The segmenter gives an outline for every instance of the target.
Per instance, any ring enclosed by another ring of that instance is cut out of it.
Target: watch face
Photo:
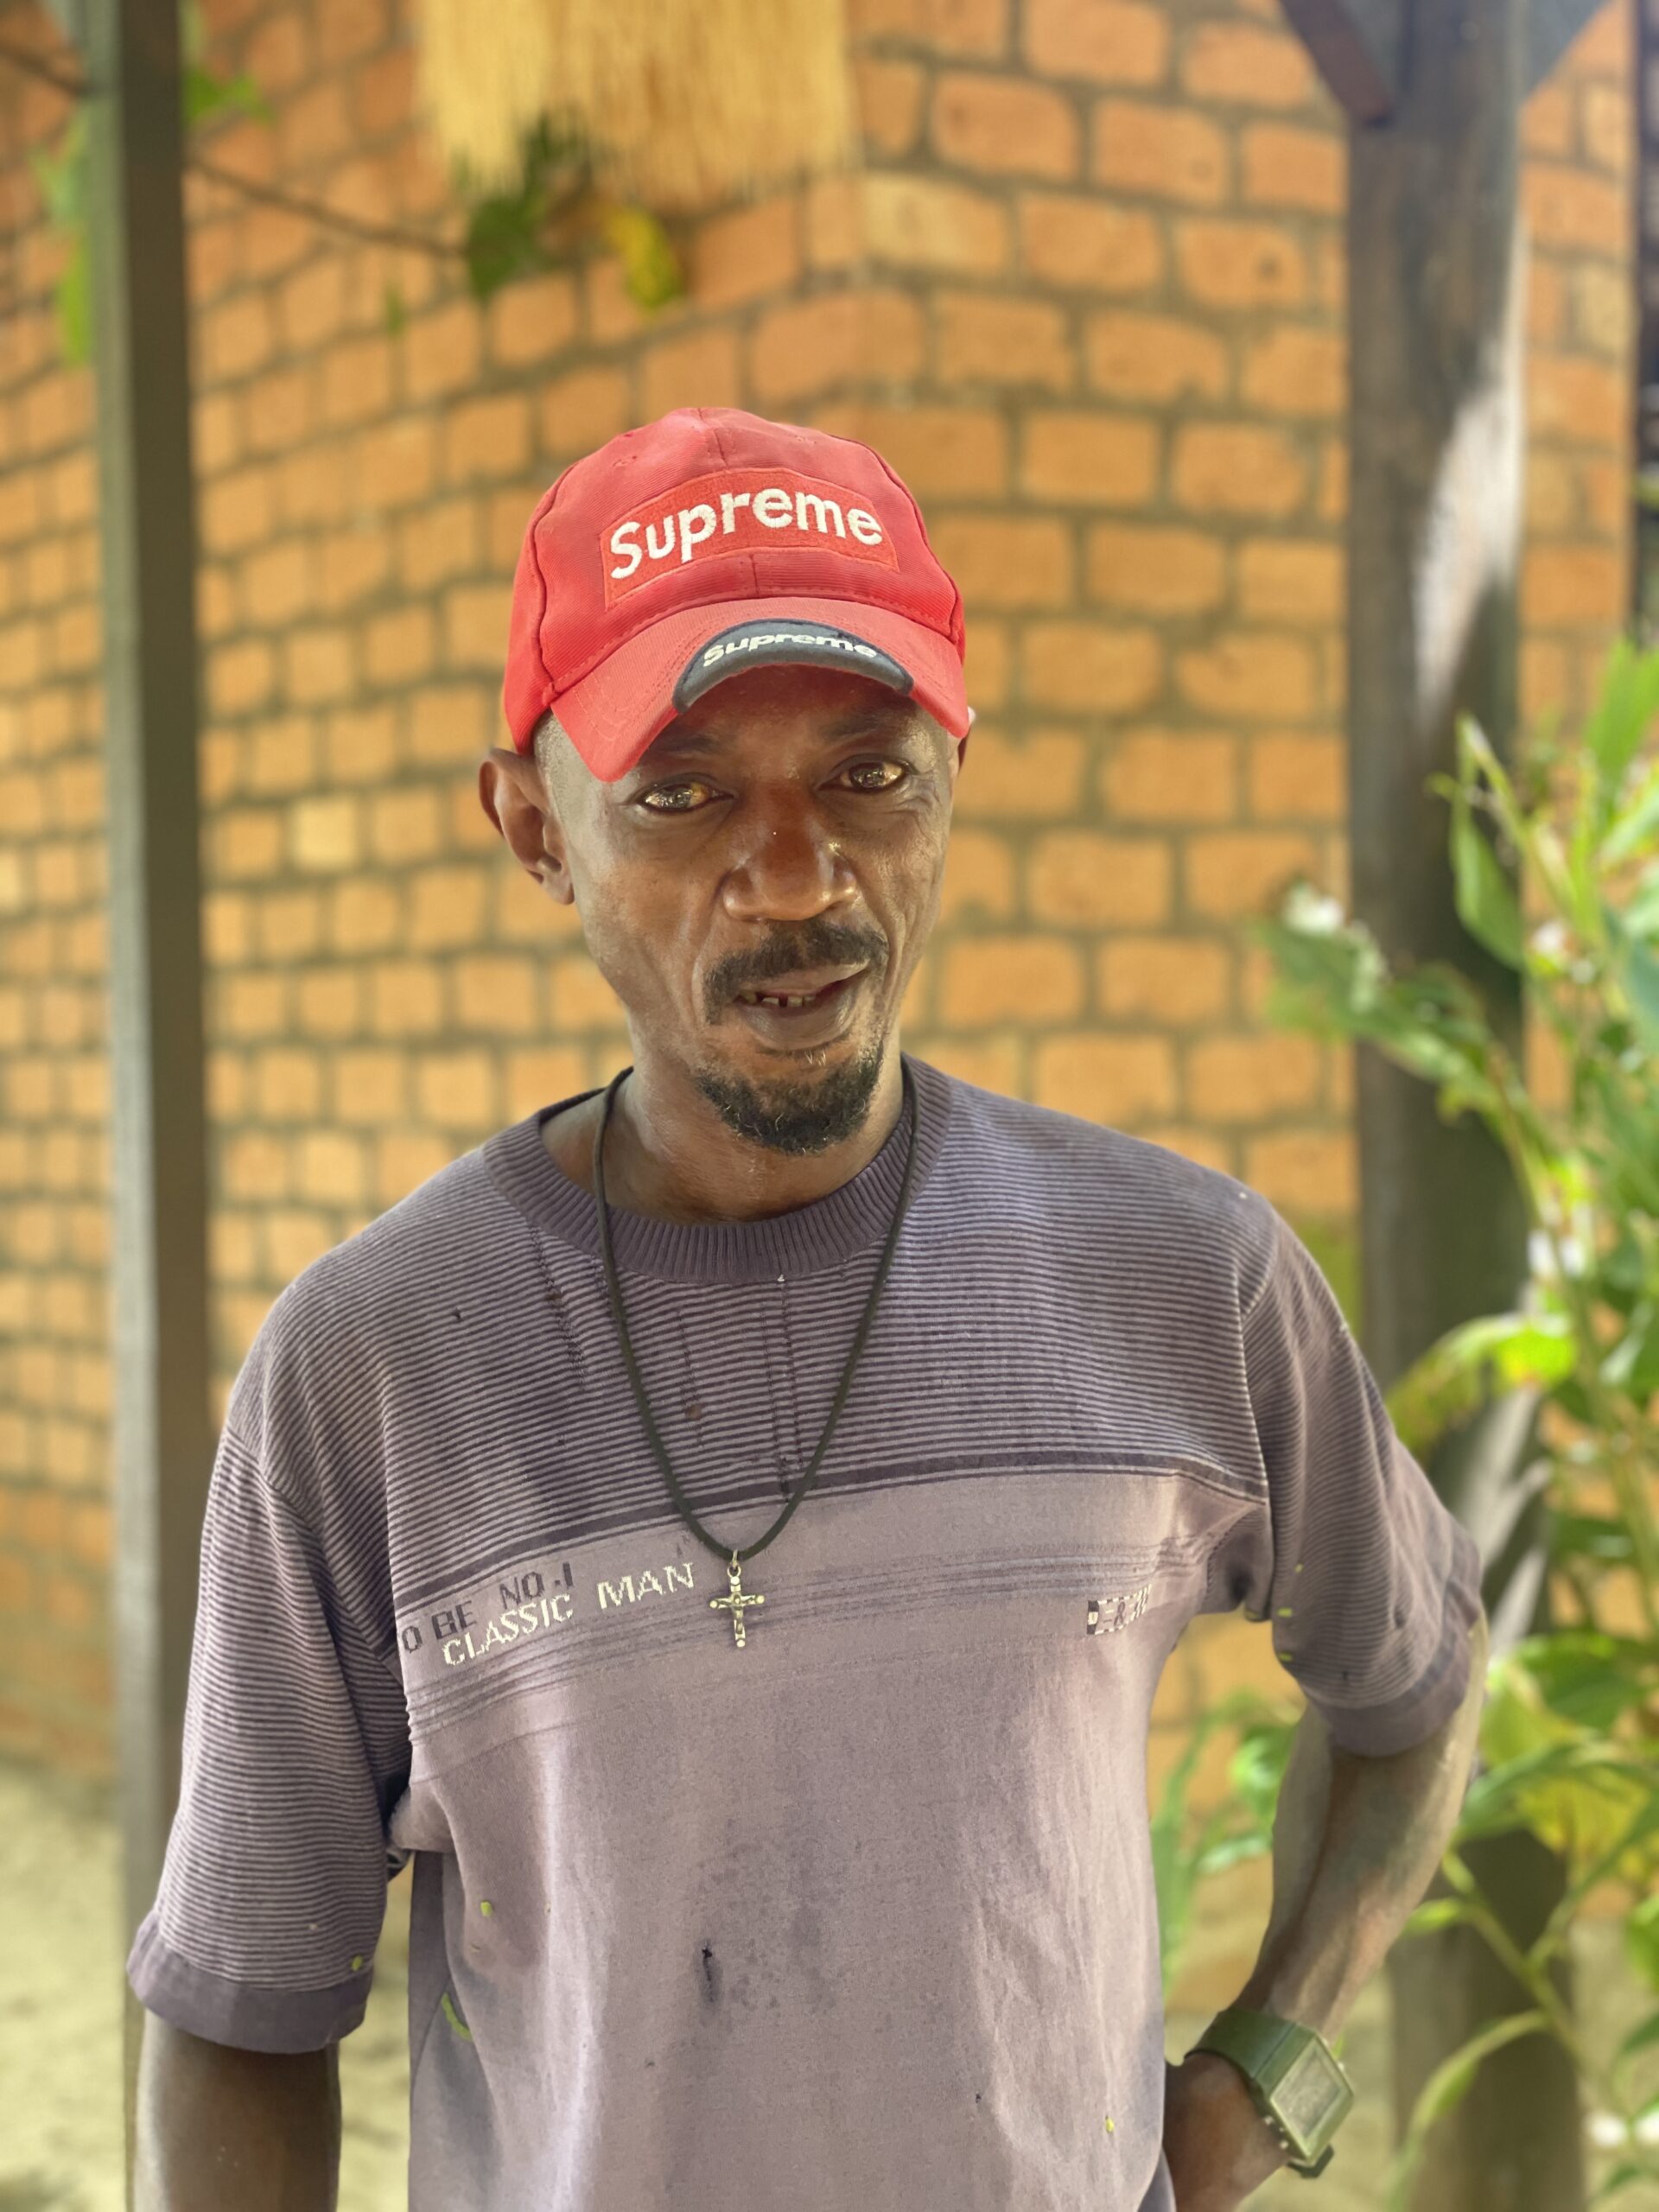
[[[1273,2089],[1272,2101],[1286,2129],[1305,2150],[1319,2141],[1321,2130],[1332,2126],[1352,2101],[1352,2092],[1320,2044],[1310,2041],[1294,2058]]]

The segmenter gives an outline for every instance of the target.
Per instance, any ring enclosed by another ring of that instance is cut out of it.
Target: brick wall
[[[709,217],[690,236],[690,297],[648,320],[605,262],[512,288],[480,311],[443,260],[360,246],[194,179],[190,192],[200,508],[215,1357],[221,1395],[271,1297],[302,1266],[502,1122],[613,1072],[626,1038],[570,912],[537,899],[497,847],[473,795],[473,766],[494,734],[509,578],[526,513],[559,466],[620,428],[680,403],[736,403],[869,437],[911,480],[968,597],[976,728],[962,784],[942,921],[907,1005],[906,1045],[979,1083],[1124,1127],[1240,1174],[1285,1208],[1344,1281],[1355,1192],[1350,1056],[1263,1027],[1264,971],[1238,927],[1298,868],[1344,892],[1342,130],[1269,0],[855,0],[864,170]],[[47,295],[57,264],[24,155],[55,138],[67,104],[0,66],[0,213],[9,300],[0,331],[0,1747],[107,1770],[107,1174],[96,547],[87,376],[59,366]],[[1578,706],[1624,602],[1628,394],[1628,25],[1622,3],[1602,13],[1526,111],[1526,199],[1534,230],[1525,704]],[[387,0],[207,0],[214,61],[253,73],[275,115],[221,131],[216,159],[381,221],[440,223],[442,175],[413,122],[407,16]],[[1205,1687],[1244,1671],[1289,1695],[1262,1637],[1230,1621],[1190,1643],[1160,1695],[1154,1782]],[[48,36],[29,8],[7,16],[8,37]]]

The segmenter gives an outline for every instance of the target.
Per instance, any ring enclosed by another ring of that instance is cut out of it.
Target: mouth
[[[848,1027],[859,987],[869,970],[862,965],[793,973],[748,987],[736,995],[733,1002],[741,1017],[766,1040],[804,1047],[830,1042]]]

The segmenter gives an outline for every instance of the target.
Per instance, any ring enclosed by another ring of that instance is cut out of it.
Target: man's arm
[[[1306,1708],[1294,1734],[1274,1821],[1272,1910],[1256,1964],[1234,2002],[1312,2025],[1329,2040],[1339,2028],[1433,1879],[1462,1806],[1471,1773],[1484,1689],[1490,1630],[1483,1610],[1470,1628],[1470,1681],[1464,1702],[1435,1734],[1408,1751],[1366,1758],[1335,1747],[1314,1709]],[[1167,2069],[1164,2143],[1181,2212],[1231,2212],[1279,2166],[1286,2156],[1255,2107],[1243,2075],[1224,2057],[1200,2051]]]
[[[153,2013],[145,2014],[137,2084],[134,2203],[139,2212],[335,2212],[341,2130],[337,2044],[294,2055],[263,2053],[218,2044],[173,2027]]]

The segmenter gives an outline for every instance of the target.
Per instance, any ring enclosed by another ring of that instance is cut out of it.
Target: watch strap
[[[1331,2138],[1355,2101],[1352,2083],[1332,2049],[1315,2028],[1268,2012],[1235,2005],[1220,2011],[1192,2048],[1224,2056],[1245,2075],[1256,2107],[1286,2150],[1290,2168],[1307,2178],[1322,2171],[1333,2155]],[[1307,2076],[1310,2051],[1319,2054],[1311,2063],[1319,2071],[1312,2088],[1317,2109],[1310,2113]],[[1297,2077],[1295,2101],[1280,2097],[1281,2085],[1294,2072]]]

